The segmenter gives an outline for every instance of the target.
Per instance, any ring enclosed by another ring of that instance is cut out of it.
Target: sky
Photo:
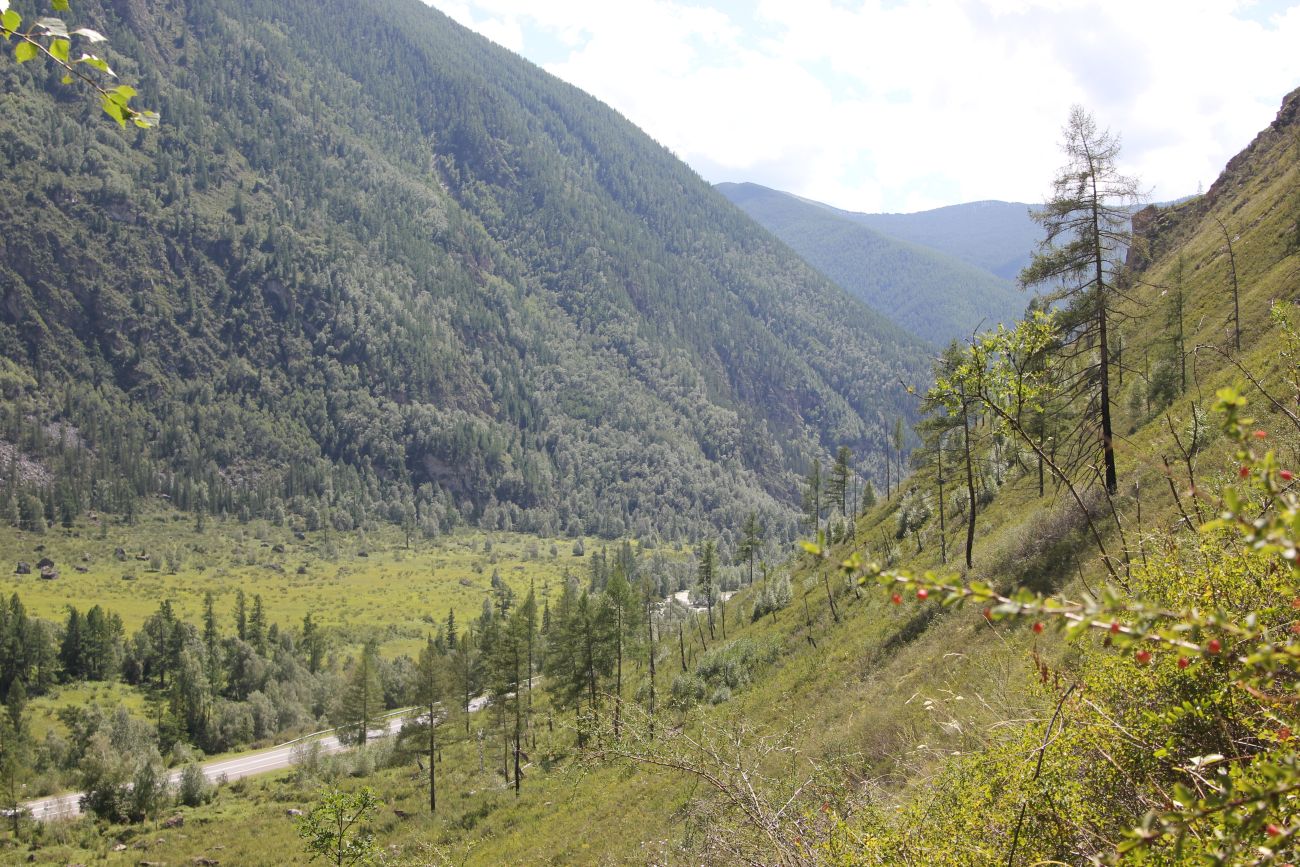
[[[1300,85],[1300,0],[864,0],[764,0],[717,2],[666,0],[425,0],[452,18],[611,105],[711,182],[751,181],[854,211],[907,212],[977,200],[1042,201],[1061,162],[1060,135],[1072,104],[1082,105],[1122,140],[1121,170],[1139,178],[1151,201],[1171,200],[1210,186],[1227,161],[1273,119],[1284,95]]]

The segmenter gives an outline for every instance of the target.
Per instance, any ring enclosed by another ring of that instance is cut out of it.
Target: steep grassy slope
[[[76,19],[113,35],[114,61],[165,119],[158,132],[120,132],[35,64],[1,67],[8,103],[2,140],[0,353],[15,364],[3,438],[35,461],[32,471],[2,499],[44,501],[46,509],[130,511],[139,496],[162,491],[183,508],[268,516],[277,509],[352,526],[375,520],[417,521],[445,530],[461,522],[541,531],[685,535],[692,527],[729,525],[754,508],[789,530],[797,476],[812,453],[848,443],[871,471],[893,419],[911,410],[898,382],[924,375],[922,345],[850,299],[738,213],[687,168],[612,111],[413,0],[343,3],[120,0],[79,4]],[[67,422],[71,453],[60,453],[46,431]]]
[[[1015,320],[1024,311],[1026,298],[1014,283],[945,253],[937,243],[928,247],[895,238],[862,224],[862,215],[852,215],[754,184],[720,184],[716,188],[818,269],[856,297],[897,324],[936,346],[944,346],[954,339],[968,339],[975,331]]]
[[[718,723],[735,712],[766,734],[784,731],[804,759],[767,765],[769,783],[820,775],[835,793],[805,810],[842,812],[845,824],[820,830],[834,841],[819,853],[832,863],[889,863],[905,854],[914,863],[954,864],[1005,863],[1022,804],[1029,807],[1016,864],[1052,858],[1081,863],[1089,853],[1105,853],[1158,802],[1131,796],[1159,746],[1182,751],[1197,745],[1195,722],[1176,722],[1172,738],[1122,754],[1124,733],[1091,709],[1102,701],[1126,710],[1131,732],[1165,720],[1150,713],[1156,702],[1211,701],[1215,670],[1196,661],[1184,675],[1171,652],[1160,652],[1149,667],[1098,638],[1066,640],[1050,630],[1037,636],[1026,623],[989,623],[976,608],[953,610],[907,598],[895,606],[875,587],[857,594],[836,583],[840,622],[830,612],[823,583],[806,559],[794,567],[795,604],[742,629],[744,637],[779,642],[777,660],[758,682],[705,716]],[[1289,94],[1275,123],[1233,162],[1204,198],[1163,211],[1148,236],[1153,261],[1138,276],[1137,304],[1124,328],[1127,353],[1167,354],[1171,335],[1166,316],[1174,270],[1182,258],[1188,311],[1189,387],[1162,409],[1131,398],[1151,382],[1130,372],[1118,404],[1128,434],[1120,450],[1121,495],[1117,501],[1134,565],[1133,589],[1157,600],[1162,592],[1189,592],[1193,605],[1215,597],[1213,586],[1166,587],[1165,558],[1200,565],[1218,546],[1187,529],[1163,469],[1162,455],[1180,463],[1169,423],[1182,438],[1218,386],[1243,385],[1258,425],[1287,466],[1300,456],[1300,432],[1215,349],[1231,347],[1231,286],[1226,245],[1215,217],[1232,226],[1241,291],[1243,353],[1237,359],[1289,407],[1296,398],[1295,359],[1280,356],[1281,336],[1268,314],[1269,302],[1300,300],[1300,97]],[[1031,463],[996,480],[991,464],[980,472],[992,500],[979,514],[972,580],[1052,588],[1078,599],[1105,582],[1105,572],[1069,498],[1049,484],[1041,497]],[[856,540],[831,550],[831,565],[853,550],[912,569],[958,570],[964,524],[956,507],[947,513],[949,563],[940,565],[937,517],[924,524],[918,553],[911,538],[897,539],[899,508],[908,496],[934,495],[932,475],[916,474],[903,498],[882,504],[857,525]],[[564,840],[567,811],[511,825],[522,810],[489,817],[480,855],[521,851],[525,840]],[[1214,492],[1237,477],[1235,445],[1210,433],[1193,459],[1198,486]],[[1067,706],[1072,735],[1047,757],[1042,784],[1032,779],[1045,727],[1072,681],[1098,691]],[[1243,576],[1232,593],[1256,592],[1235,605],[1273,605],[1265,572]],[[581,822],[590,821],[591,799],[615,796],[623,780],[593,775],[589,797],[576,796]],[[646,811],[644,839],[680,831],[687,809],[670,818]],[[638,860],[639,849],[616,842],[606,854],[613,860]],[[1102,529],[1112,552],[1123,544],[1113,523]],[[647,775],[660,781],[662,772],[647,770],[631,777],[633,787]],[[669,777],[675,787],[694,788],[690,778]],[[1062,818],[1088,817],[1076,827],[1061,827]],[[1154,863],[1188,863],[1169,853]],[[1178,474],[1173,490],[1186,491],[1187,480]],[[1108,779],[1112,761],[1126,762]]]

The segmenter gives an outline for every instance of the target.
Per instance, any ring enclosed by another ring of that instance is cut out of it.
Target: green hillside
[[[1131,367],[1116,397],[1120,485],[1112,509],[1087,466],[1060,477],[1038,475],[1035,458],[987,414],[973,425],[974,566],[962,567],[969,513],[953,465],[940,477],[929,431],[901,493],[844,524],[833,509],[822,519],[833,540],[821,551],[760,568],[755,582],[707,614],[670,605],[657,609],[653,646],[626,602],[627,578],[663,577],[666,567],[626,549],[548,598],[548,625],[539,636],[545,681],[531,695],[521,786],[513,789],[509,720],[525,706],[517,697],[520,606],[473,621],[479,650],[447,650],[451,684],[463,654],[480,654],[493,704],[440,726],[439,807],[429,813],[419,726],[410,737],[342,759],[304,758],[293,771],[220,789],[212,803],[178,810],[202,835],[135,825],[72,823],[28,844],[36,862],[165,860],[307,863],[289,809],[310,809],[321,787],[375,786],[381,803],[370,822],[389,864],[522,863],[1066,864],[1114,861],[1120,846],[1133,847],[1120,864],[1273,864],[1294,861],[1294,684],[1296,575],[1287,546],[1253,548],[1238,530],[1195,529],[1227,505],[1283,542],[1298,508],[1289,463],[1300,450],[1300,425],[1290,407],[1297,389],[1295,307],[1300,234],[1299,92],[1204,197],[1143,216],[1131,292],[1118,326]],[[1255,418],[1236,441],[1211,410],[1215,388],[1240,384]],[[1171,389],[1155,371],[1175,348],[1174,300],[1181,298],[1189,380]],[[599,702],[586,703],[581,641],[586,628],[605,650],[585,658],[597,668]],[[1232,266],[1219,220],[1231,226],[1242,316],[1232,321]],[[853,576],[871,579],[878,562],[895,590],[847,580],[840,563],[857,553]],[[1082,610],[1101,628],[1068,633],[1061,627]],[[705,595],[704,548],[690,568]],[[973,604],[940,604],[949,593],[979,594]],[[1067,492],[1065,481],[1083,488],[1086,516]],[[1040,605],[1040,592],[1056,593],[1064,608]],[[632,619],[633,631],[617,631],[614,610]],[[655,686],[655,737],[645,716]],[[1245,509],[1224,495],[1232,488],[1247,498]],[[993,609],[991,594],[1016,595]],[[1231,353],[1239,323],[1243,351]]]
[[[960,260],[937,243],[921,247],[930,241],[899,241],[883,231],[861,225],[860,217],[754,184],[723,184],[716,188],[825,275],[895,323],[939,347],[955,339],[967,339],[976,331],[1014,320],[1023,312],[1027,298],[1010,280]]]
[[[40,502],[47,521],[91,509],[129,515],[156,493],[185,509],[250,517],[286,514],[346,528],[390,520],[441,533],[463,524],[544,533],[687,536],[697,528],[733,526],[753,509],[792,535],[797,479],[814,453],[849,444],[868,474],[878,469],[894,419],[915,412],[900,383],[924,376],[923,346],[849,298],[737,212],[690,170],[608,108],[413,0],[342,2],[80,2],[73,19],[113,35],[113,61],[165,120],[157,131],[119,130],[39,64],[4,64],[3,164],[0,351],[12,364],[0,438],[25,472],[7,477],[3,499],[20,521],[24,504]]]
[[[1289,865],[1300,859],[1300,265],[1300,89],[1202,197],[1136,214],[1113,259],[1045,313],[961,345],[924,367],[925,347],[854,302],[610,111],[412,2],[361,0],[343,10],[304,2],[129,1],[83,10],[138,67],[114,59],[166,126],[125,136],[37,69],[0,62],[12,111],[0,122],[3,321],[0,555],[29,567],[0,577],[0,862],[44,864],[308,864],[344,828],[360,864],[1004,865]],[[288,766],[241,780],[205,783],[199,761],[300,736]],[[877,465],[900,415],[918,420],[898,447],[911,472],[881,498],[857,487],[845,443]],[[84,790],[86,816],[44,822],[17,809],[31,797]],[[396,737],[366,738],[383,709],[405,709]],[[332,726],[356,747],[330,756],[310,739]],[[1117,455],[1117,484],[1105,486],[1104,445]]]
[[[932,248],[1007,280],[1015,281],[1041,238],[1041,228],[1028,216],[1032,205],[998,201],[981,201],[955,205],[909,214],[884,213],[872,214],[844,211],[826,206],[832,212],[893,238]]]

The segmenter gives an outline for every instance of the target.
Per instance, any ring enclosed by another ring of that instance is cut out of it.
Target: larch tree
[[[851,466],[852,454],[848,446],[840,446],[838,450],[826,484],[826,496],[828,501],[839,509],[842,516],[848,517],[848,496],[852,471]]]
[[[814,458],[808,475],[805,481],[805,486],[803,494],[803,510],[815,537],[821,528],[821,513],[823,506],[824,489],[825,485],[820,459]]]
[[[755,512],[751,511],[747,516],[741,530],[742,536],[736,552],[740,561],[748,564],[748,584],[752,586],[755,559],[762,546],[764,529]]]
[[[1075,105],[1063,131],[1066,160],[1053,182],[1053,193],[1043,207],[1031,211],[1031,217],[1045,229],[1045,237],[1029,265],[1019,274],[1022,287],[1046,286],[1049,299],[1064,303],[1068,321],[1067,344],[1081,361],[1078,390],[1087,397],[1088,413],[1102,452],[1106,490],[1112,494],[1118,491],[1111,406],[1112,326],[1120,296],[1120,257],[1132,242],[1131,209],[1140,198],[1137,180],[1119,173],[1120,138],[1100,129],[1091,114]]]
[[[704,599],[707,611],[710,639],[715,639],[713,609],[717,593],[716,550],[715,544],[711,539],[703,543],[699,552],[699,562],[697,574],[697,587],[700,594]]]
[[[621,732],[623,680],[623,662],[628,644],[635,640],[639,617],[639,607],[632,587],[624,576],[622,568],[615,568],[606,588],[604,600],[608,638],[613,651],[615,681],[614,686],[614,706],[613,731],[615,739],[619,739]]]
[[[416,697],[427,718],[428,731],[427,746],[427,758],[429,766],[429,805],[431,813],[436,812],[437,799],[436,780],[436,760],[438,715],[447,683],[446,658],[439,650],[434,640],[431,636],[421,650],[417,664]]]
[[[378,669],[378,645],[372,640],[365,643],[354,665],[342,702],[343,722],[348,729],[355,729],[356,742],[362,746],[367,742],[369,726],[378,715],[382,702],[383,692]]]

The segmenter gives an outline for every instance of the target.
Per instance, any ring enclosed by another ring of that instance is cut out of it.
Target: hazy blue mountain
[[[1029,204],[989,200],[955,205],[909,214],[866,214],[825,207],[836,213],[893,238],[926,246],[945,253],[1009,281],[1015,281],[1020,271],[1028,262],[1032,252],[1043,236],[1043,228],[1029,218]]]
[[[955,338],[969,337],[974,330],[1016,318],[1024,311],[1026,296],[1010,281],[956,257],[916,243],[900,240],[868,227],[854,215],[759,185],[723,183],[716,188],[825,275],[876,310],[933,345],[942,345]]]

